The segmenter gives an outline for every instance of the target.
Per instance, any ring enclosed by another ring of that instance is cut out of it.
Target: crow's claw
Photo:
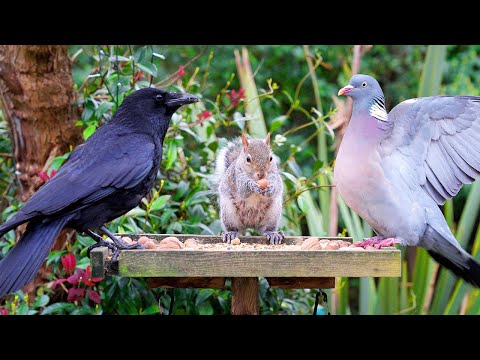
[[[115,246],[113,244],[102,239],[99,241],[97,241],[97,243],[92,245],[88,247],[87,251],[87,255],[90,259],[90,254],[93,249],[99,247],[106,247],[114,251],[116,250]]]

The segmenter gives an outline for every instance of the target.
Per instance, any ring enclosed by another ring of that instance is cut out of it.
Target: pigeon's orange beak
[[[338,96],[342,96],[348,94],[354,87],[352,85],[348,85],[342,88],[338,91]]]

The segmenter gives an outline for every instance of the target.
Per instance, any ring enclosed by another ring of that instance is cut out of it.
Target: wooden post
[[[108,247],[98,247],[93,249],[90,253],[90,257],[92,269],[92,273],[91,273],[93,278],[105,278],[106,263],[106,259],[108,255]]]
[[[232,280],[232,300],[231,309],[232,315],[259,315],[259,286],[258,277],[234,277]]]

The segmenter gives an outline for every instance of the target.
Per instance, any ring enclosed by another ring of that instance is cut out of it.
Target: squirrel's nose
[[[257,172],[257,176],[259,180],[264,178],[265,176],[265,172]]]

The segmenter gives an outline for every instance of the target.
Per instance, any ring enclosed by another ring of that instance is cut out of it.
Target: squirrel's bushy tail
[[[211,178],[210,183],[210,189],[215,193],[217,193],[218,188],[220,181],[222,177],[225,173],[234,160],[238,157],[242,148],[241,137],[233,141],[229,141],[226,145],[218,149],[216,156],[215,167],[215,171]]]

